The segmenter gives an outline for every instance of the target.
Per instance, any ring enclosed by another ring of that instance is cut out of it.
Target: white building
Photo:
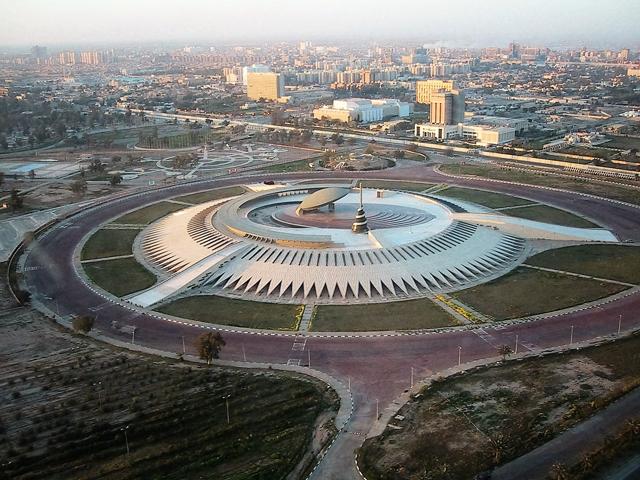
[[[530,125],[529,119],[525,118],[510,118],[485,115],[472,115],[467,123],[490,125],[500,127],[507,127],[514,128],[517,133],[522,133],[528,130]]]
[[[508,143],[514,140],[516,131],[515,128],[509,127],[498,127],[491,125],[462,125],[462,138],[466,140],[474,140],[477,145],[484,146],[498,145]]]
[[[373,100],[356,98],[334,100],[333,106],[324,106],[314,110],[313,115],[315,119],[332,119],[347,122],[369,123],[397,117],[401,118],[410,115],[413,110],[413,105],[409,103],[399,101],[395,99],[377,99]]]
[[[491,125],[476,125],[460,123],[456,125],[424,124],[416,124],[414,128],[414,132],[417,137],[433,139],[434,140],[445,140],[459,138],[467,140],[475,141],[478,146],[485,146],[498,145],[508,143],[515,139],[515,129],[511,127],[498,127]]]

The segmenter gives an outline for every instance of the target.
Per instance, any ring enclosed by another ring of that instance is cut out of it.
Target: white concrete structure
[[[458,290],[499,277],[525,260],[529,250],[527,238],[577,241],[616,241],[608,230],[561,227],[502,215],[471,203],[413,193],[370,189],[357,190],[348,185],[309,184],[288,186],[250,193],[224,201],[207,202],[169,215],[147,227],[141,234],[136,255],[162,273],[162,281],[146,291],[133,295],[129,300],[145,307],[162,301],[189,288],[198,288],[198,292],[284,302],[299,302],[311,298],[317,303],[384,301]],[[362,194],[369,231],[355,234],[351,228]]]
[[[334,100],[332,106],[324,106],[314,110],[313,115],[315,119],[333,119],[345,122],[369,123],[397,117],[405,117],[411,114],[413,110],[413,105],[409,103],[399,101],[395,99],[374,99],[374,100],[355,98]]]
[[[447,125],[427,123],[425,124],[415,124],[414,131],[415,136],[423,138],[428,138],[436,140],[443,140],[459,138],[474,141],[480,146],[488,146],[504,144],[508,143],[515,139],[516,129],[509,127],[497,127],[489,125],[477,125],[460,123],[456,125]]]

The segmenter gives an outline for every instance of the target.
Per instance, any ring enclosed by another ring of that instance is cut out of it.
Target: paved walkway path
[[[111,260],[130,258],[134,257],[134,255],[132,254],[125,254],[127,255],[122,255],[106,257],[99,258],[93,259],[82,260],[81,262],[82,264],[99,262]]]
[[[606,278],[597,277],[561,270],[543,267],[535,266],[529,264],[523,263],[521,266],[532,269],[561,274],[583,278],[590,279],[602,282],[617,284],[626,286],[631,287],[636,287],[636,284],[628,283]]]
[[[308,332],[311,321],[312,316],[315,306],[312,302],[307,304],[305,304],[303,314],[300,322],[299,329],[300,333],[304,333]]]
[[[606,436],[615,434],[626,421],[632,419],[640,419],[640,388],[635,389],[586,421],[581,423],[536,449],[495,470],[492,476],[492,480],[510,480],[514,479],[541,480],[545,479],[553,464],[558,463],[570,465],[578,461],[589,451],[597,447],[602,443]]]

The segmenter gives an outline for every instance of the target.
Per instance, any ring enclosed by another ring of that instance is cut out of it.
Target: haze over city
[[[543,0],[539,1],[467,0],[448,2],[399,0],[391,3],[381,0],[326,0],[313,3],[297,0],[190,0],[177,2],[162,0],[114,0],[107,2],[76,0],[56,0],[54,9],[47,0],[3,0],[0,24],[0,48],[22,46],[39,43],[54,45],[172,42],[250,42],[288,40],[300,38],[324,40],[397,40],[416,39],[426,43],[468,47],[495,45],[511,41],[570,46],[586,45],[607,47],[634,46],[638,44],[637,27],[640,22],[640,13],[635,0],[616,0],[604,2],[599,0]]]
[[[640,0],[317,0],[0,0],[0,480],[232,480],[638,480],[640,471]]]

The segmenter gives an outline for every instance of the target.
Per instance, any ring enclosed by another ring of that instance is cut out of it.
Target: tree
[[[22,208],[24,203],[24,199],[15,188],[11,190],[10,197],[10,204],[12,211],[14,211]]]
[[[502,345],[497,348],[499,354],[503,357],[503,360],[506,360],[507,357],[513,353],[513,349],[508,345]]]
[[[207,361],[207,365],[210,365],[213,359],[219,358],[219,352],[226,343],[219,332],[210,332],[201,334],[198,338],[197,346],[199,358]]]
[[[73,318],[72,322],[72,326],[75,332],[88,333],[93,327],[95,320],[92,316],[81,315]]]
[[[84,179],[80,179],[73,182],[72,182],[70,187],[72,192],[77,195],[82,196],[80,195],[84,195],[87,190],[88,186],[86,181]]]
[[[19,289],[14,292],[16,298],[21,305],[24,305],[29,303],[30,301],[31,295],[29,291]]]
[[[31,180],[35,179],[36,175],[35,170],[31,169],[30,171],[29,169],[28,175]]]
[[[93,159],[95,160],[92,160],[89,166],[89,170],[92,172],[101,172],[104,170],[104,166],[101,160],[97,159]]]
[[[119,174],[115,174],[111,176],[109,180],[111,186],[114,187],[121,183],[123,179],[121,175]]]

